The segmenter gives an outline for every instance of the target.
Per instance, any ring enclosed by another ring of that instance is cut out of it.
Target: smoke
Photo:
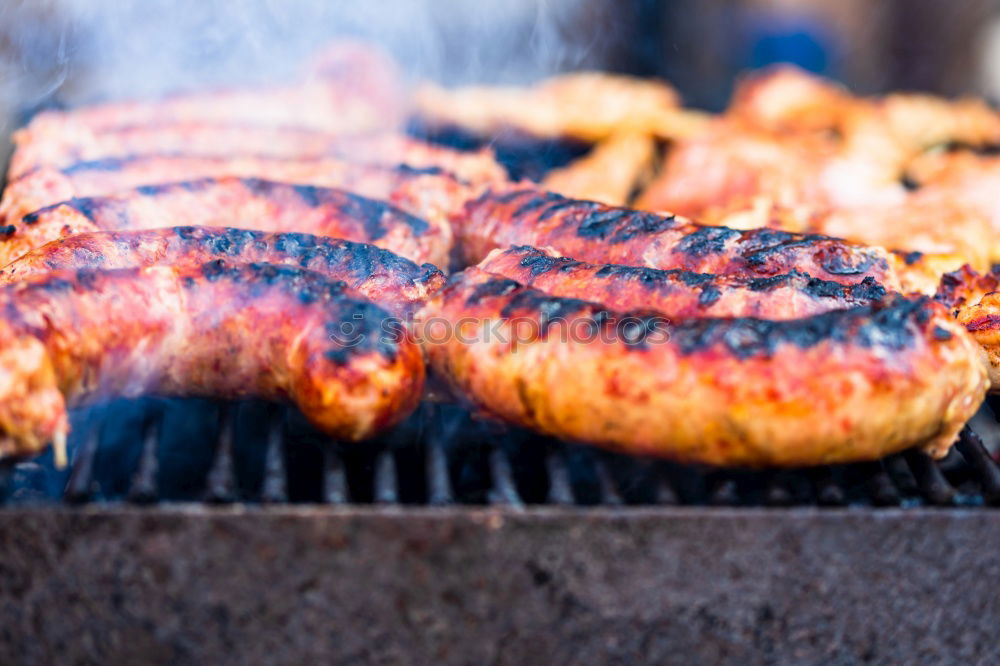
[[[428,78],[448,83],[489,82],[526,82],[557,71],[600,65],[615,34],[613,16],[623,14],[614,0],[583,3],[572,0],[386,0],[367,2],[340,0],[16,0],[0,6],[0,82],[25,107],[55,99],[72,105],[104,99],[149,97],[211,85],[275,81],[293,75],[300,64],[330,40],[350,35],[378,43],[396,57],[409,79]]]

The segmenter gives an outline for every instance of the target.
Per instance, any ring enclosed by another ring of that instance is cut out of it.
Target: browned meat
[[[940,305],[927,298],[889,297],[886,301],[789,321],[771,321],[748,318],[701,318],[670,321],[650,312],[617,313],[591,302],[552,296],[474,267],[454,276],[423,310],[425,350],[434,369],[475,405],[509,422],[558,437],[640,454],[724,465],[806,465],[874,459],[919,444],[936,457],[944,454],[982,401],[988,383],[974,342]]]
[[[854,285],[870,277],[890,289],[899,289],[899,280],[884,249],[857,245],[831,237],[797,234],[769,229],[742,231],[724,227],[703,226],[676,216],[662,215],[576,200],[533,189],[514,189],[499,193],[488,192],[466,204],[463,214],[455,219],[456,242],[466,265],[481,261],[491,250],[519,244],[550,248],[564,256],[596,263],[609,263],[665,269],[681,269],[703,273],[765,277],[798,271],[820,279]]]
[[[443,285],[444,275],[430,263],[420,266],[389,251],[367,244],[300,233],[268,233],[231,228],[187,226],[135,231],[81,233],[46,244],[22,256],[0,271],[0,285],[44,275],[50,271],[134,268],[157,265],[168,265],[177,268],[195,268],[218,259],[234,264],[261,263],[292,265],[317,272],[330,279],[344,281],[350,288],[398,316],[404,316],[420,305]]]
[[[132,230],[184,225],[216,225],[275,232],[302,232],[375,244],[419,263],[428,262],[445,265],[451,248],[451,229],[445,221],[429,222],[380,201],[366,198],[338,189],[280,183],[249,178],[219,178],[139,187],[113,196],[77,197],[37,210],[0,230],[0,265],[5,265],[20,256],[50,241],[76,233],[100,230]]]
[[[848,285],[822,280],[797,272],[759,278],[740,275],[722,276],[679,270],[666,270],[611,264],[592,264],[552,255],[532,247],[516,246],[504,251],[494,250],[478,267],[482,270],[505,277],[555,296],[596,301],[613,310],[651,309],[675,318],[740,316],[773,319],[792,319],[874,302],[886,297],[886,290],[868,277],[860,284]]]
[[[34,171],[8,184],[0,204],[0,215],[7,224],[14,224],[23,216],[42,208],[73,199],[116,195],[136,196],[128,190],[147,186],[207,179],[242,178],[344,189],[365,196],[385,200],[447,231],[446,216],[458,210],[470,195],[470,187],[436,168],[418,169],[403,166],[391,167],[353,164],[340,159],[290,160],[275,158],[226,158],[151,155],[117,160],[80,163],[61,170],[45,168]],[[182,221],[174,219],[165,224],[177,224]],[[152,187],[148,191],[157,192],[160,188]],[[198,214],[192,210],[187,216]]]
[[[163,266],[105,271],[60,272],[0,288],[4,316],[0,321],[0,395],[0,456],[34,454],[50,441],[62,445],[68,429],[66,407],[104,396],[162,395],[236,397],[249,396],[291,400],[318,427],[336,439],[363,440],[400,420],[416,405],[422,389],[424,369],[420,350],[401,328],[385,325],[394,321],[386,311],[347,290],[344,284],[307,270],[266,264],[235,266],[216,261],[194,269]]]

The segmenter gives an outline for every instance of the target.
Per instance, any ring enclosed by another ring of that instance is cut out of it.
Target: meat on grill
[[[677,318],[704,317],[754,317],[778,320],[799,318],[832,310],[872,303],[885,297],[887,291],[870,277],[860,283],[850,285],[814,278],[795,271],[770,277],[754,277],[743,275],[718,276],[676,269],[666,270],[610,264],[592,264],[553,255],[532,247],[516,246],[506,250],[494,250],[477,266],[482,270],[505,277],[555,296],[595,301],[612,310],[650,309]]]
[[[37,277],[53,271],[135,268],[159,264],[191,269],[219,259],[232,264],[259,263],[290,265],[317,272],[330,279],[344,281],[350,288],[398,316],[405,316],[440,288],[444,281],[442,272],[429,263],[420,266],[391,252],[369,244],[300,233],[269,233],[232,228],[186,226],[134,231],[81,233],[46,244],[20,257],[0,271],[0,285]]]
[[[0,265],[5,265],[20,256],[50,241],[76,233],[100,230],[125,230],[187,225],[217,225],[276,232],[303,232],[375,244],[419,263],[430,262],[445,266],[451,247],[451,231],[448,223],[425,221],[388,204],[338,189],[280,183],[258,179],[228,177],[143,186],[112,196],[78,196],[32,212],[0,230]]]
[[[59,272],[2,287],[0,294],[5,315],[0,321],[0,397],[0,455],[34,454],[52,440],[60,449],[68,428],[66,408],[105,396],[131,397],[146,394],[232,398],[248,396],[291,400],[313,424],[336,439],[363,440],[400,420],[413,409],[421,393],[425,370],[420,350],[401,327],[393,327],[389,313],[347,289],[344,283],[294,267],[264,264],[230,265],[218,260],[197,268],[152,267],[103,271]]]
[[[848,284],[860,283],[868,276],[891,290],[901,286],[889,253],[881,248],[861,246],[825,236],[797,234],[769,229],[742,231],[724,227],[701,226],[679,217],[608,206],[594,202],[575,200],[533,189],[512,189],[498,193],[489,191],[467,203],[454,225],[457,246],[466,265],[479,262],[492,250],[518,244],[550,248],[564,256],[596,263],[609,263],[665,269],[680,269],[703,273],[765,277],[798,271],[817,278]]]
[[[725,465],[799,465],[869,460],[919,444],[934,456],[942,456],[981,403],[988,383],[973,339],[942,307],[927,297],[890,296],[885,301],[785,322],[746,318],[701,318],[670,321],[649,312],[615,313],[588,301],[556,297],[472,267],[454,276],[422,311],[424,348],[432,367],[473,404],[511,423],[563,438],[640,454]]]
[[[157,155],[146,155],[128,158],[79,163],[63,169],[41,168],[9,183],[0,202],[0,214],[7,225],[14,224],[23,216],[45,207],[72,199],[124,194],[134,188],[171,183],[232,177],[344,189],[364,196],[387,201],[442,228],[447,224],[445,217],[459,209],[469,195],[470,187],[436,167],[416,168],[405,166],[392,167],[355,164],[335,157],[311,160],[251,157],[212,157]]]
[[[139,155],[163,155],[221,157],[263,157],[305,160],[336,157],[360,164],[406,164],[416,167],[438,167],[469,182],[503,182],[507,174],[489,149],[461,152],[417,140],[398,133],[381,133],[347,136],[296,127],[259,127],[198,122],[129,126],[98,132],[78,123],[69,115],[58,125],[46,122],[41,130],[30,124],[13,135],[15,147],[8,176],[11,181],[40,167],[63,169],[82,162],[122,159]]]

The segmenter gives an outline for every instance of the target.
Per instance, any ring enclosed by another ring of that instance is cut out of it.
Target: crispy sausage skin
[[[81,162],[126,158],[130,156],[150,154],[217,157],[236,156],[295,159],[345,158],[360,164],[406,164],[416,167],[439,167],[469,182],[503,182],[507,174],[489,149],[461,152],[394,133],[376,133],[348,136],[299,127],[261,127],[202,122],[170,123],[118,127],[98,132],[75,121],[74,116],[62,116],[57,124],[48,117],[40,129],[31,125],[14,133],[15,148],[8,177],[12,180],[40,167],[66,168]]]
[[[339,189],[281,183],[251,178],[221,178],[142,186],[115,196],[72,198],[29,213],[14,224],[7,225],[0,236],[0,265],[6,265],[18,257],[50,241],[77,233],[101,230],[117,231],[183,225],[219,225],[275,232],[302,232],[373,244],[420,263],[446,264],[451,247],[451,232],[448,224],[429,222],[381,201],[370,199]]]
[[[860,283],[852,285],[817,279],[795,271],[771,277],[719,276],[676,269],[666,270],[610,264],[591,264],[553,255],[533,247],[515,246],[506,250],[494,250],[478,265],[480,269],[508,278],[555,296],[593,300],[613,310],[651,309],[677,318],[742,316],[781,320],[792,319],[874,302],[885,298],[886,290],[869,277]]]
[[[45,167],[33,170],[9,183],[0,202],[0,216],[6,224],[16,223],[21,217],[41,208],[72,199],[115,195],[143,186],[216,178],[235,177],[343,189],[364,196],[387,201],[436,225],[444,226],[447,216],[455,214],[478,187],[471,186],[441,167],[386,166],[355,163],[342,158],[296,159],[250,156],[220,157],[155,154],[75,163],[65,168]]]
[[[0,322],[0,388],[0,455],[34,454],[49,441],[64,439],[68,426],[65,408],[111,394],[128,397],[146,394],[229,397],[253,396],[291,400],[315,425],[333,437],[351,440],[364,439],[399,421],[418,403],[425,371],[419,347],[401,329],[384,330],[389,313],[348,290],[343,283],[297,268],[264,264],[234,265],[214,261],[196,269],[161,266],[132,269],[56,273],[0,288],[5,315]]]
[[[608,206],[598,203],[569,199],[539,190],[517,188],[498,193],[489,191],[466,203],[462,216],[455,218],[456,241],[466,265],[481,261],[492,249],[516,245],[546,246],[565,256],[597,263],[609,263],[665,269],[680,269],[722,275],[738,274],[767,277],[796,270],[820,279],[854,285],[869,276],[889,289],[899,289],[899,278],[892,269],[888,252],[879,248],[862,246],[824,236],[796,234],[769,229],[740,230],[697,225],[683,218]]]
[[[786,466],[869,460],[919,444],[936,457],[944,454],[985,396],[986,376],[975,347],[965,330],[931,299],[892,295],[885,301],[786,322],[745,318],[700,318],[671,322],[663,335],[662,318],[648,312],[614,313],[587,301],[555,297],[473,267],[455,275],[422,311],[424,348],[432,367],[475,405],[507,421],[558,437],[635,453],[710,464]],[[640,322],[647,336],[626,335],[620,322]]]
[[[372,245],[301,233],[269,233],[232,228],[187,226],[135,231],[81,233],[46,244],[20,257],[0,271],[0,285],[35,277],[52,271],[133,268],[157,265],[192,268],[220,259],[232,264],[263,263],[290,265],[317,272],[333,280],[342,280],[352,289],[398,316],[404,316],[420,305],[444,283],[444,274],[430,263],[420,266],[391,252]]]

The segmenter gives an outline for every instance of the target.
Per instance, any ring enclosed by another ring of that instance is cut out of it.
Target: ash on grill
[[[408,505],[566,505],[923,506],[1000,506],[1000,467],[969,425],[946,460],[935,462],[915,449],[874,463],[795,470],[759,471],[700,468],[628,457],[567,444],[476,419],[456,405],[425,403],[412,418],[376,441],[344,447],[328,441],[287,408],[259,402],[223,403],[209,401],[147,398],[135,401],[119,401],[74,412],[70,448],[73,464],[63,472],[52,467],[51,452],[36,460],[7,465],[0,470],[0,504],[115,502],[147,503],[180,501]],[[993,419],[985,408],[980,420]]]

